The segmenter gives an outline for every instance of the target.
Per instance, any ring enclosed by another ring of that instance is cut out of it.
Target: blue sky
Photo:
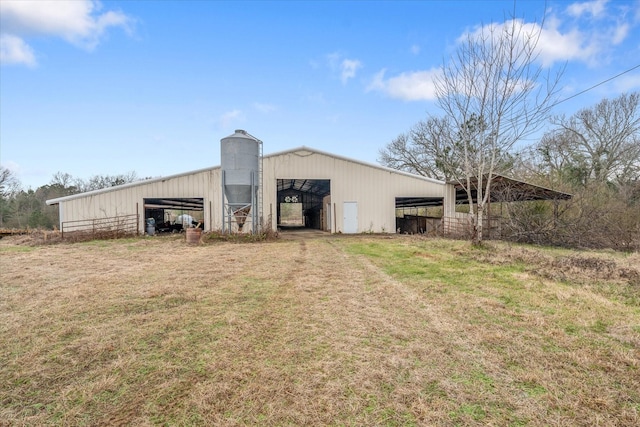
[[[139,177],[158,177],[219,165],[219,140],[242,128],[263,141],[265,155],[303,145],[376,164],[380,148],[429,114],[440,114],[433,97],[432,77],[456,48],[461,37],[483,25],[502,22],[513,15],[514,1],[315,1],[311,2],[125,1],[3,0],[0,4],[0,163],[13,171],[26,189],[46,184],[58,170],[85,179],[97,174],[113,175],[135,170]],[[515,17],[530,25],[545,19],[540,45],[542,64],[552,69],[566,63],[561,96],[568,97],[640,64],[640,1],[516,1]],[[557,106],[556,114],[568,114],[624,92],[640,90],[639,68]]]

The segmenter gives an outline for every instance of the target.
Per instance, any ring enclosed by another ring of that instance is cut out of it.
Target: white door
[[[343,221],[344,233],[347,234],[357,233],[358,229],[357,206],[357,202],[343,202],[343,214],[344,216]]]

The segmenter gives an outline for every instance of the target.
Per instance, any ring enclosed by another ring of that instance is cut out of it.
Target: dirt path
[[[430,384],[457,363],[452,356],[463,343],[458,328],[451,325],[451,321],[419,295],[396,282],[363,258],[347,254],[332,238],[282,242],[278,245],[288,256],[271,267],[282,275],[276,300],[271,301],[273,307],[265,310],[265,336],[255,341],[268,341],[264,354],[279,355],[271,364],[291,367],[280,372],[275,382],[261,380],[259,384],[271,390],[271,398],[287,402],[288,412],[287,419],[303,424],[331,424],[340,419],[359,419],[363,425],[374,424],[386,413],[398,422],[410,420],[436,422],[447,422],[448,411],[455,409],[455,405],[446,405],[439,411],[433,411],[433,400],[424,399],[422,391],[425,384]],[[260,354],[250,359],[260,361]],[[254,390],[253,396],[265,394]]]

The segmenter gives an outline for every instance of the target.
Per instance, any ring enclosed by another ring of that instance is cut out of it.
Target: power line
[[[575,94],[557,102],[549,107],[552,108],[559,104],[569,100],[587,92],[597,87],[617,78],[640,67],[640,64],[637,65],[618,74],[594,85]]]

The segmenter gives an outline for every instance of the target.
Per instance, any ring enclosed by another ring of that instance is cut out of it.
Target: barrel
[[[201,238],[202,233],[202,229],[198,228],[187,228],[186,231],[186,242],[189,243],[199,243]]]

